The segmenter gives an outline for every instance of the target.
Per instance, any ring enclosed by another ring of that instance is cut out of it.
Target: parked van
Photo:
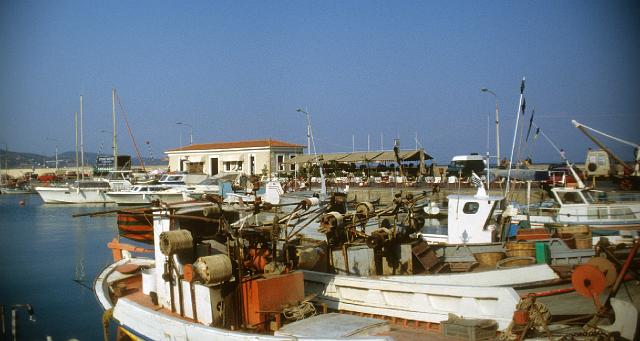
[[[608,177],[614,173],[613,164],[608,154],[604,150],[600,149],[597,149],[588,151],[584,167],[585,172],[588,177]]]
[[[479,176],[484,175],[487,167],[487,160],[485,156],[479,155],[477,153],[473,153],[470,155],[464,155],[454,156],[451,162],[447,168],[447,176],[453,176],[470,177],[473,171]]]

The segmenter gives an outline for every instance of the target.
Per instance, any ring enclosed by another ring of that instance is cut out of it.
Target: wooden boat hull
[[[153,220],[143,215],[144,211],[139,213],[119,213],[117,216],[117,224],[120,236],[139,242],[149,244],[153,244]]]

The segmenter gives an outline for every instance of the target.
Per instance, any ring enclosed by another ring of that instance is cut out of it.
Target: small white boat
[[[105,194],[118,205],[137,205],[150,204],[152,201],[152,194],[172,188],[170,185],[154,184],[139,184],[133,186],[130,190],[110,191]]]
[[[636,231],[640,230],[640,202],[610,202],[599,198],[597,192],[577,188],[557,187],[550,190],[555,200],[555,207],[543,208],[529,212],[528,219],[533,227],[542,227],[546,225],[586,225],[593,230],[607,230]],[[527,215],[516,215],[513,221],[526,220]]]

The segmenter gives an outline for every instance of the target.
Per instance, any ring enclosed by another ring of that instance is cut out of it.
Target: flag
[[[521,108],[522,113],[523,115],[525,114],[526,104],[526,98],[523,97]]]
[[[535,112],[535,108],[533,108],[532,113],[530,120],[527,134],[525,142],[526,141],[528,141],[528,137],[529,138],[532,125]]]
[[[482,179],[474,172],[472,170],[472,175],[471,180],[474,185],[479,188],[482,187],[484,187]]]
[[[520,88],[521,94],[523,94],[525,87],[525,79],[524,76],[521,82],[521,86]]]

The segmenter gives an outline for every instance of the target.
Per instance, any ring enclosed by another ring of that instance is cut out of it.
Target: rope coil
[[[167,256],[183,251],[192,249],[193,245],[193,239],[190,231],[186,230],[177,230],[173,231],[165,231],[160,234],[160,249],[162,253]]]

